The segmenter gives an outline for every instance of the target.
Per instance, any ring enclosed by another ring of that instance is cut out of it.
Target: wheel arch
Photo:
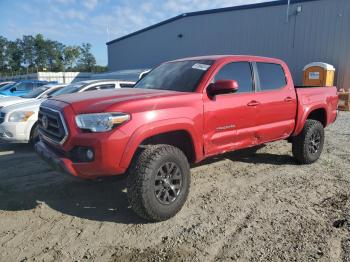
[[[326,107],[318,105],[319,106],[310,107],[300,114],[298,118],[295,130],[292,136],[294,136],[298,135],[302,131],[307,120],[310,119],[316,120],[322,123],[323,127],[326,127],[328,124],[328,116]]]
[[[180,121],[175,119],[167,121],[162,121],[142,126],[137,129],[130,138],[124,151],[120,166],[126,168],[128,168],[138,148],[148,145],[165,144],[177,147],[184,152],[190,163],[194,163],[199,161],[203,158],[202,141],[199,137],[199,135],[195,129],[193,123],[188,119]]]
[[[34,132],[36,128],[37,128],[39,123],[38,122],[37,120],[31,127],[30,130],[29,138],[29,142],[31,142],[33,139]]]
[[[327,125],[327,112],[325,108],[321,107],[319,108],[317,108],[310,111],[307,116],[305,121],[309,119],[317,120],[318,121],[322,123],[323,127],[326,127]]]

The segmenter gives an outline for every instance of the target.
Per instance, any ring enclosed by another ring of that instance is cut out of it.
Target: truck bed
[[[337,116],[338,96],[336,87],[315,87],[295,86],[298,102],[297,112],[296,125],[294,135],[296,135],[300,133],[307,118],[310,112],[318,109],[326,116],[324,124],[325,127],[334,122]]]

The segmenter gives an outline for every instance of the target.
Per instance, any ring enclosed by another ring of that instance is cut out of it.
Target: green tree
[[[6,38],[1,36],[0,37],[0,72],[6,70],[6,54],[6,50],[8,42]]]
[[[96,73],[100,73],[107,72],[108,71],[108,67],[106,66],[102,66],[96,65],[94,69],[95,74]]]
[[[63,52],[65,47],[63,44],[56,41],[47,40],[46,43],[45,48],[46,46],[47,63],[50,71],[63,71],[64,69],[64,57]]]
[[[80,47],[74,46],[66,46],[63,50],[63,62],[66,70],[68,69],[72,69],[75,64],[76,64],[77,60],[80,55]]]
[[[21,46],[21,41],[22,40],[18,39],[15,41],[9,41],[5,52],[7,62],[9,67],[11,71],[15,71],[16,72],[20,71],[22,67],[21,64],[22,64],[23,52]]]
[[[22,37],[21,46],[23,54],[23,62],[27,69],[34,68],[35,66],[35,48],[34,43],[35,45],[35,40],[33,36],[27,35],[28,36],[25,35]]]
[[[39,34],[37,34],[34,39],[34,46],[35,62],[35,66],[37,69],[39,71],[44,69],[47,68],[48,63],[47,54],[47,43],[44,38],[43,35]]]
[[[78,69],[82,71],[90,72],[94,71],[94,69],[96,64],[96,60],[92,53],[91,52],[91,44],[87,43],[83,43],[81,47],[80,48],[80,55],[78,61]]]
[[[9,41],[4,37],[0,36],[0,72],[4,73],[10,71],[19,73],[22,68],[24,72],[32,71],[34,68],[38,71],[46,69],[52,71],[74,70],[77,71],[92,71],[101,72],[106,71],[106,67],[96,66],[96,60],[91,51],[91,44],[85,43],[80,46],[66,46],[59,42],[44,38],[41,34],[34,35],[36,36],[25,35],[20,39],[13,41]]]

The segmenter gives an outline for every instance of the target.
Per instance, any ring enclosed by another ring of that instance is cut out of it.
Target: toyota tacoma
[[[292,145],[292,153],[299,164],[311,164],[319,159],[324,145],[324,128],[336,121],[338,100],[336,87],[295,87],[288,66],[282,61],[277,59],[249,56],[206,56],[182,59],[161,64],[136,83],[135,87],[101,92],[89,92],[55,97],[44,102],[41,106],[39,114],[39,127],[41,139],[36,145],[36,152],[44,159],[57,169],[77,177],[90,178],[127,174],[127,193],[130,204],[137,214],[148,220],[159,221],[168,219],[178,213],[184,204],[188,195],[190,186],[190,164],[199,162],[206,158],[227,152],[259,145],[278,140],[288,140]]]

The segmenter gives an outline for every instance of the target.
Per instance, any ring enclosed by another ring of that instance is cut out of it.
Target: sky
[[[40,33],[47,38],[61,42],[67,45],[79,45],[86,42],[91,43],[93,47],[92,51],[99,65],[107,65],[107,51],[106,42],[133,32],[183,13],[233,6],[271,1],[271,0],[32,0],[0,0],[0,34],[10,40],[14,40],[20,38],[24,35],[34,35]]]

